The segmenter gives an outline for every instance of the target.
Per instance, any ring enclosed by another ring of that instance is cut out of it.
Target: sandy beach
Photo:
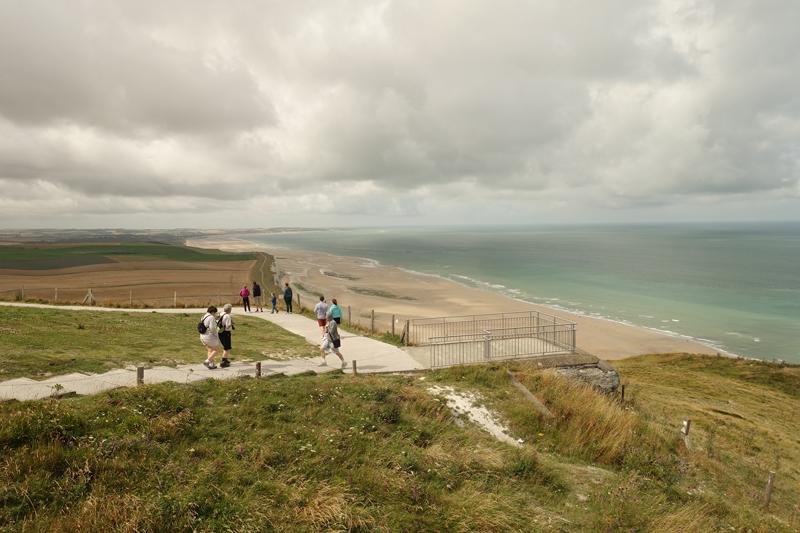
[[[683,352],[714,355],[719,351],[688,339],[643,328],[571,313],[516,300],[506,296],[465,286],[447,279],[382,265],[367,259],[331,256],[326,254],[272,249],[241,240],[214,238],[188,239],[187,246],[218,249],[232,252],[261,251],[275,255],[278,281],[291,283],[304,306],[313,305],[318,298],[314,293],[323,294],[328,302],[334,297],[347,315],[348,307],[354,322],[369,325],[371,310],[375,311],[377,328],[390,330],[393,315],[399,332],[405,319],[412,318],[535,310],[577,322],[577,348],[606,360],[620,359],[643,354]]]

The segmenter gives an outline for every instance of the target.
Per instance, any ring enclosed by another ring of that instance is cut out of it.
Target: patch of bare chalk
[[[458,424],[463,416],[488,432],[497,439],[515,446],[519,446],[524,442],[520,439],[516,441],[507,434],[508,430],[479,400],[483,399],[478,394],[466,392],[456,392],[453,387],[445,386],[434,386],[427,388],[432,394],[444,396],[447,400],[447,404]]]

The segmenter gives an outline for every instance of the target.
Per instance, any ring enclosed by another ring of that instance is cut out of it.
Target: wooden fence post
[[[393,339],[395,335],[395,324],[396,318],[395,320],[395,315],[392,315],[392,329],[391,334]]]
[[[58,290],[59,289],[55,288],[55,297],[54,301],[57,302],[58,300]]]
[[[357,362],[358,361],[354,360],[352,362],[352,372],[354,376],[357,376],[358,372],[357,371]]]
[[[352,324],[351,317],[351,308],[348,304],[348,321],[347,319],[348,325],[350,325]]]
[[[129,300],[129,306],[132,307],[132,291],[130,291]]]
[[[405,346],[408,346],[409,342],[410,332],[409,321],[407,318],[405,325],[405,330],[404,328],[405,334]]]
[[[769,506],[776,473],[771,471],[769,473],[769,477],[766,489],[765,497],[764,502],[764,507],[766,508]]]
[[[173,307],[177,307],[177,292],[174,292],[174,294]]]
[[[692,449],[691,442],[689,436],[689,432],[691,423],[691,419],[683,419],[683,426],[681,430],[687,450],[691,453]]]
[[[375,313],[374,309],[372,310],[371,311],[371,322],[370,333],[373,334],[375,333],[375,324],[374,326],[375,318]]]
[[[140,366],[138,367],[137,368],[137,379],[136,377],[137,382],[137,386],[143,385],[144,383],[144,367]]]
[[[24,285],[21,285],[21,298],[23,302],[25,300]]]
[[[260,361],[255,363],[255,377],[260,377],[261,375],[261,363]]]
[[[221,296],[219,288],[218,291],[218,305],[221,305]]]
[[[300,313],[302,313],[302,305],[300,302],[300,295],[298,291],[297,298],[297,302],[298,308]]]
[[[87,294],[84,299],[82,303],[85,304],[88,302],[91,304],[95,304],[96,300],[92,292],[92,288],[89,288]]]

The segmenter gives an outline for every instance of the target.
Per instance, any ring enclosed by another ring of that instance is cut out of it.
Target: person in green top
[[[340,324],[342,317],[342,311],[338,304],[336,299],[332,299],[332,305],[329,310],[336,324]]]

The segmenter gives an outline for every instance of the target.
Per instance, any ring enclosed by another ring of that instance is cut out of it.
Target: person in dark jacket
[[[252,294],[254,302],[258,312],[263,312],[262,301],[262,291],[260,287],[257,282],[253,281]]]
[[[283,296],[285,302],[286,308],[286,312],[290,314],[292,313],[292,300],[293,294],[288,282],[285,285]]]

